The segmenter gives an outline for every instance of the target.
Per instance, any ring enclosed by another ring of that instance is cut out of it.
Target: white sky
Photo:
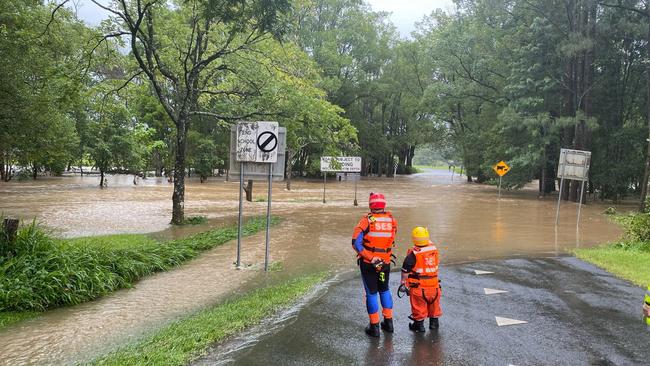
[[[374,11],[386,11],[391,13],[390,19],[397,28],[402,37],[407,37],[415,28],[415,22],[419,21],[425,16],[431,14],[432,11],[439,8],[448,12],[454,10],[454,5],[452,0],[364,0],[371,5]]]
[[[399,31],[402,37],[407,37],[415,28],[415,22],[420,21],[425,15],[429,15],[432,11],[438,8],[448,11],[454,10],[453,0],[365,0],[370,4],[374,11],[386,11],[391,13],[390,19],[395,25]],[[106,12],[98,7],[89,0],[73,0],[76,4],[79,17],[91,25],[98,25],[100,21],[107,17]],[[108,3],[110,0],[101,0],[102,3]]]

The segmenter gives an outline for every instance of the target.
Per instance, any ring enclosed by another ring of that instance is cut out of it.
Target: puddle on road
[[[555,231],[555,201],[551,198],[540,200],[534,191],[503,192],[503,199],[497,200],[497,188],[464,183],[457,177],[452,185],[448,171],[438,171],[393,179],[367,179],[358,183],[359,208],[353,206],[354,186],[352,182],[327,182],[327,204],[322,204],[322,181],[293,181],[293,191],[286,191],[283,183],[274,184],[273,213],[284,218],[280,226],[272,229],[271,260],[281,262],[283,270],[267,275],[260,271],[264,256],[263,233],[244,239],[242,258],[248,269],[235,270],[232,263],[235,257],[235,245],[230,243],[212,250],[175,270],[145,278],[134,287],[86,304],[51,311],[36,319],[13,326],[0,333],[0,360],[11,364],[30,363],[70,363],[87,361],[97,354],[138,338],[169,321],[222,300],[227,296],[289,277],[322,269],[345,271],[354,269],[355,261],[350,245],[350,235],[353,227],[366,210],[365,201],[370,191],[383,191],[399,224],[396,253],[401,260],[410,244],[410,231],[413,226],[428,226],[432,237],[441,250],[442,260],[447,263],[509,257],[559,255],[576,246],[591,246],[620,236],[620,230],[599,213],[606,207],[596,204],[584,206],[580,232],[575,228],[576,204],[564,203],[562,208],[563,222]],[[186,195],[186,215],[204,215],[210,219],[206,225],[170,228],[172,185],[161,179],[148,179],[133,187],[131,177],[109,177],[109,189],[98,190],[96,177],[47,178],[34,182],[0,184],[0,212],[27,218],[36,218],[66,237],[115,233],[137,233],[156,232],[155,237],[174,238],[235,222],[237,213],[238,183],[213,180],[203,184],[190,180]],[[264,215],[266,202],[245,203],[245,216]],[[265,198],[266,184],[255,182],[254,198]]]

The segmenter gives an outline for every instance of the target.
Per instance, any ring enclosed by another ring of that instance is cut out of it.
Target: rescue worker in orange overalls
[[[415,246],[409,249],[403,263],[402,270],[401,281],[409,290],[409,294],[412,312],[410,317],[414,322],[409,324],[409,329],[415,332],[425,332],[424,321],[428,316],[429,320],[429,329],[438,329],[439,325],[438,319],[442,314],[440,303],[441,291],[438,277],[439,255],[437,248],[430,240],[429,234],[427,229],[423,227],[415,227],[412,232],[412,239]]]
[[[379,193],[370,193],[369,206],[371,212],[361,218],[354,230],[352,241],[352,246],[357,254],[358,261],[366,295],[366,305],[369,318],[369,324],[365,330],[368,335],[374,337],[380,337],[380,324],[379,303],[381,303],[383,319],[381,327],[385,331],[390,332],[394,331],[392,315],[393,302],[389,287],[390,266],[394,241],[397,229],[397,223],[390,212],[385,211],[386,203],[384,195]]]

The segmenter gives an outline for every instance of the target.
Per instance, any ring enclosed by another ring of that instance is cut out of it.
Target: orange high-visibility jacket
[[[386,263],[390,263],[391,259],[392,249],[394,242],[397,229],[397,223],[390,212],[382,213],[370,213],[361,219],[355,228],[353,236],[353,240],[363,233],[363,250],[359,253],[359,257],[363,258],[365,262],[369,263],[373,256],[381,259]]]
[[[409,287],[433,287],[437,288],[439,285],[438,275],[439,257],[438,251],[435,245],[431,244],[423,247],[416,246],[409,249],[407,255],[413,254],[415,257],[415,264],[408,276],[408,283]]]

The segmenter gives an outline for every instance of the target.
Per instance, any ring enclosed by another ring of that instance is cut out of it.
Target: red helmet
[[[386,201],[384,195],[380,193],[372,193],[371,191],[369,199],[369,208],[372,210],[380,210],[385,209],[386,205]]]

